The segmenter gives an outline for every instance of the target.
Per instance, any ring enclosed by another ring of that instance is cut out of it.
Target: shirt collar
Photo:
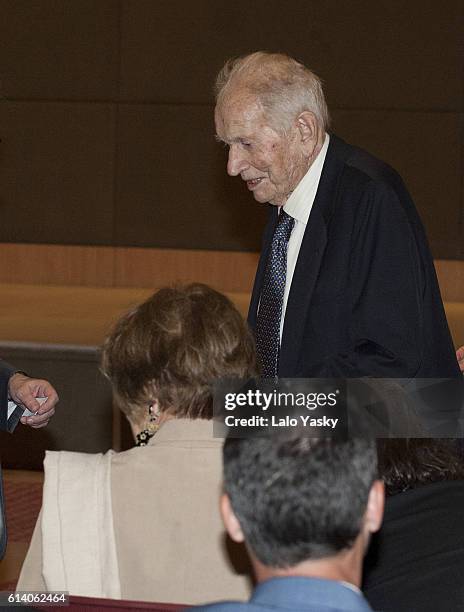
[[[329,144],[330,136],[326,134],[323,146],[312,164],[293,192],[291,194],[283,208],[285,212],[298,221],[306,225],[308,221],[317,190]]]
[[[286,577],[275,577],[259,584],[255,589],[250,602],[260,605],[267,605],[292,610],[335,609],[347,612],[373,612],[363,594],[354,585],[344,582],[312,577],[288,576]]]
[[[344,581],[340,581],[340,585],[341,584],[347,588],[351,589],[352,590],[356,593],[360,595],[362,595],[362,593],[360,589],[355,585],[351,583]]]

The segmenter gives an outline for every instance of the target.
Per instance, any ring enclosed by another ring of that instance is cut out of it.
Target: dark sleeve
[[[357,207],[352,226],[348,287],[349,310],[348,315],[347,350],[328,357],[322,368],[324,376],[360,377],[367,376],[402,378],[411,378],[420,375],[424,361],[428,359],[427,329],[424,322],[434,318],[426,309],[436,309],[435,321],[439,323],[441,300],[439,293],[435,296],[435,302],[427,302],[424,297],[427,293],[429,280],[424,265],[424,255],[429,253],[427,243],[420,244],[420,233],[415,225],[415,219],[409,215],[394,189],[385,183],[371,181],[366,187]],[[449,339],[444,336],[443,341],[447,347]]]
[[[352,308],[351,332],[357,366],[360,375],[401,376],[414,377],[419,369],[422,356],[422,310],[421,297],[422,273],[419,255],[410,222],[394,191],[383,184],[372,183],[366,190],[354,228],[351,265]]]
[[[0,430],[12,431],[17,423],[17,420],[13,423],[11,419],[7,422],[8,394],[8,382],[13,373],[17,371],[17,370],[4,361],[0,360]]]
[[[3,488],[2,478],[1,465],[0,466],[0,562],[4,555],[6,550],[7,538],[7,533],[5,516],[4,511]]]

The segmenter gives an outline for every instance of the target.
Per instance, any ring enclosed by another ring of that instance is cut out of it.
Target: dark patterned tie
[[[262,367],[262,377],[267,378],[277,377],[280,345],[280,323],[282,315],[283,299],[286,282],[287,250],[288,242],[295,220],[282,209],[273,236],[271,248],[266,267],[260,300],[256,328],[256,344]]]

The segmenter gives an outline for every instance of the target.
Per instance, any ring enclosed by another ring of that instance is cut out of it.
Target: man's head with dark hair
[[[359,584],[362,559],[368,543],[370,534],[380,527],[383,508],[383,485],[377,479],[376,443],[362,439],[341,440],[288,436],[272,436],[263,438],[227,439],[224,446],[224,495],[222,501],[223,518],[230,535],[236,541],[245,540],[259,581],[274,575],[306,574],[343,580]]]

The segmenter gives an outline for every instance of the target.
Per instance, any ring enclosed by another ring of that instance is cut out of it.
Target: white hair
[[[319,124],[324,130],[328,128],[330,121],[321,82],[317,75],[303,65],[287,55],[262,52],[257,52],[243,57],[227,61],[219,73],[215,85],[216,101],[219,106],[227,97],[227,93],[233,90],[244,90],[257,97],[263,108],[269,120],[277,130],[286,132],[291,126],[293,122],[302,112],[309,111],[314,114]]]

